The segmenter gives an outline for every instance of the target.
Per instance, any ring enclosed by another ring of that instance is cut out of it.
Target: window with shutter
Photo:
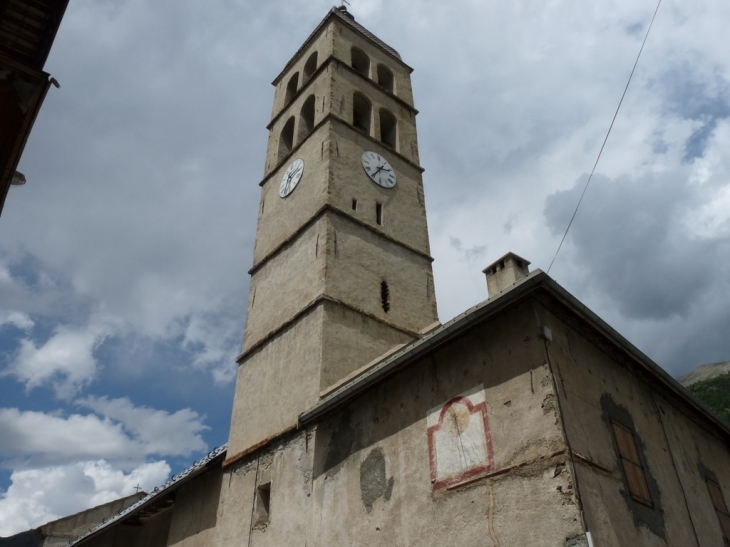
[[[649,506],[653,507],[651,496],[648,486],[644,471],[637,448],[635,436],[631,429],[612,419],[612,428],[624,474],[630,495],[634,500]]]
[[[725,545],[730,545],[730,515],[728,511],[720,485],[710,478],[705,478],[710,497],[719,520],[723,535]]]

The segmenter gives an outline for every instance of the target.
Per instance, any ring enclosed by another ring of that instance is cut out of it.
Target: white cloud
[[[0,328],[6,325],[11,325],[23,330],[30,330],[34,325],[34,323],[28,314],[11,310],[0,309]],[[0,276],[2,276],[2,270],[0,270]]]
[[[103,460],[91,460],[67,465],[15,471],[10,476],[11,484],[6,492],[0,495],[0,536],[7,536],[40,526],[45,523],[134,493],[136,485],[148,492],[166,480],[170,472],[170,466],[164,461],[141,464],[127,473]]]
[[[189,409],[183,409],[172,413],[147,407],[136,407],[127,399],[88,398],[78,402],[80,406],[92,409],[97,414],[52,414],[8,408],[0,409],[0,436],[3,440],[0,450],[0,455],[15,466],[42,466],[67,464],[77,460],[104,459],[116,464],[137,465],[149,456],[189,456],[193,453],[206,450],[207,446],[200,434],[208,428],[204,423],[204,417]]]
[[[29,390],[48,384],[53,388],[57,397],[67,399],[71,397],[83,386],[91,382],[97,373],[98,364],[93,354],[94,351],[109,334],[107,328],[94,326],[83,329],[62,326],[57,328],[51,337],[41,346],[29,339],[20,339],[20,348],[7,370],[2,373],[12,375],[25,384]]]
[[[0,303],[15,314],[5,325],[62,325],[45,344],[13,332],[20,349],[9,370],[30,388],[50,385],[64,398],[79,392],[113,365],[96,362],[95,350],[106,335],[132,341],[119,348],[117,377],[139,373],[143,366],[129,358],[131,345],[160,344],[170,349],[158,366],[210,374],[218,383],[232,381],[246,306],[246,268],[250,265],[272,94],[269,83],[332,5],[320,0],[284,0],[278,3],[227,2],[216,6],[188,0],[136,0],[127,2],[71,3],[46,66],[64,85],[48,95],[20,165],[33,183],[10,191],[0,225],[0,267]],[[413,82],[437,290],[441,319],[446,320],[487,296],[482,267],[511,249],[544,269],[549,264],[577,198],[572,188],[591,169],[655,6],[626,0],[600,4],[549,1],[536,10],[529,2],[464,2],[458,8],[431,0],[367,0],[350,7],[360,23],[393,46],[414,69]],[[725,0],[664,1],[582,209],[551,275],[672,372],[728,356],[730,254],[709,245],[727,237],[730,128],[726,115],[730,62],[723,48],[730,6]],[[82,403],[98,414],[44,414],[5,409],[0,426],[16,450],[5,457],[47,459],[47,465],[144,454],[154,449],[182,453],[202,445],[203,418],[195,412],[136,408],[128,401],[95,395]],[[547,221],[545,201],[563,190],[563,208]],[[167,393],[182,391],[171,374]],[[636,310],[633,295],[652,298]],[[693,279],[691,263],[706,269]],[[689,147],[696,158],[683,164]]]
[[[78,404],[121,424],[134,440],[136,444],[141,445],[144,454],[177,455],[187,456],[196,451],[204,451],[207,447],[200,434],[209,428],[203,424],[204,417],[188,408],[171,413],[166,411],[145,407],[135,407],[128,398],[112,399],[105,397],[88,397],[78,401]]]

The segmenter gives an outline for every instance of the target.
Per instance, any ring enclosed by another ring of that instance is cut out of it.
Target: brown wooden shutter
[[[652,501],[645,475],[640,459],[636,445],[634,434],[629,428],[618,422],[612,420],[612,427],[624,473],[631,497],[636,500],[647,505],[652,506]]]
[[[724,539],[726,544],[730,544],[730,515],[727,508],[722,491],[719,485],[711,479],[706,477],[706,482],[710,497],[718,517],[723,534]]]

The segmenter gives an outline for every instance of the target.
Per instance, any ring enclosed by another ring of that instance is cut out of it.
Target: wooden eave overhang
[[[26,142],[50,85],[48,74],[42,71],[70,0],[0,0],[0,114],[2,121],[0,128],[0,215]],[[18,93],[18,87],[24,88]]]
[[[0,115],[2,119],[2,126],[0,130],[0,215],[3,207],[14,175],[33,126],[50,86],[48,74],[38,69],[22,65],[0,52]],[[21,95],[17,90],[22,87]]]
[[[59,27],[66,10],[69,0],[0,0],[0,53],[28,66],[37,69],[42,69],[47,59]]]

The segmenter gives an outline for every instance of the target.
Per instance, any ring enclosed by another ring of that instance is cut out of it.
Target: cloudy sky
[[[0,535],[8,535],[135,491],[135,485],[149,490],[227,439],[234,380],[244,321],[257,209],[273,90],[271,81],[332,5],[326,0],[241,1],[237,0],[72,0],[45,68],[63,85],[50,91],[20,163],[28,185],[11,189],[0,222]],[[352,0],[351,10],[360,22],[396,49],[412,67],[416,106],[440,318],[444,322],[487,296],[481,268],[511,250],[531,260],[533,267],[548,267],[596,157],[656,5],[655,0],[535,1]],[[724,0],[664,0],[640,63],[590,188],[551,275],[675,377],[699,364],[730,359],[730,61],[726,52],[730,4]]]

